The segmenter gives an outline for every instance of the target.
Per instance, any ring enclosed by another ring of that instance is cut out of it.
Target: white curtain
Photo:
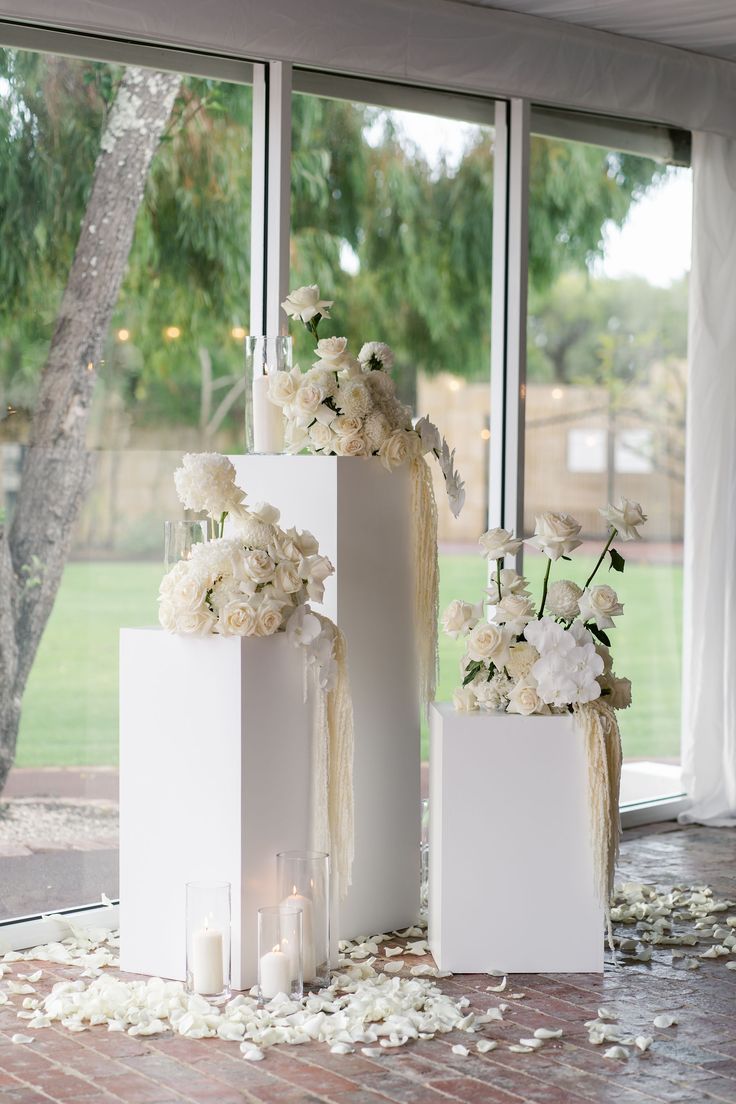
[[[694,194],[693,255],[690,296],[690,311],[685,554],[683,733],[683,778],[692,806],[680,819],[717,825],[736,825],[736,140],[696,132],[693,144]]]

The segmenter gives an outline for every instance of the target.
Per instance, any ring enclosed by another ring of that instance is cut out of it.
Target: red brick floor
[[[456,1042],[472,1045],[473,1036],[453,1034],[411,1045],[373,1061],[359,1053],[340,1057],[321,1044],[270,1049],[264,1061],[253,1065],[242,1060],[237,1044],[213,1040],[191,1040],[171,1035],[141,1039],[107,1032],[103,1027],[72,1035],[59,1026],[37,1031],[33,1045],[11,1044],[12,1033],[25,1030],[12,1009],[0,1006],[0,1103],[19,1104],[54,1101],[60,1104],[174,1104],[234,1104],[245,1100],[265,1104],[446,1104],[460,1101],[469,1104],[620,1104],[721,1102],[736,1104],[736,971],[727,970],[722,960],[704,960],[697,972],[673,968],[670,948],[655,948],[650,965],[607,966],[605,975],[515,975],[511,989],[525,993],[525,999],[511,1002],[503,1023],[491,1024],[484,1033],[503,1044],[487,1055],[456,1056],[451,1049]],[[623,843],[620,876],[632,880],[670,884],[711,884],[717,893],[736,899],[736,830],[690,828],[628,835]],[[621,1024],[656,1036],[651,1051],[623,1062],[604,1058],[603,1047],[590,1046],[584,1024],[602,1004],[616,1013]],[[498,1003],[504,996],[487,993],[488,977],[456,976],[440,983],[452,996],[467,996],[476,1010]],[[563,1027],[564,1037],[532,1055],[511,1053],[502,1042],[515,1043],[541,1026]],[[681,1020],[677,1027],[660,1031],[650,1027],[655,1014],[675,1010]],[[39,990],[73,971],[45,966]],[[29,963],[20,963],[13,971],[30,972]]]

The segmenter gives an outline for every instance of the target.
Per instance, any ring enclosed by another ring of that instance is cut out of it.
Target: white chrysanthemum
[[[537,649],[531,644],[523,640],[510,646],[506,669],[513,680],[518,681],[524,680],[528,676],[539,657]]]
[[[232,532],[239,542],[249,548],[267,550],[276,535],[277,531],[274,525],[266,523],[245,509],[232,513],[230,519]]]
[[[583,592],[582,588],[570,580],[559,580],[552,583],[549,587],[546,600],[545,609],[554,616],[568,620],[575,618],[579,611],[579,600]]]
[[[174,472],[174,480],[179,499],[187,509],[206,512],[209,516],[218,518],[224,513],[232,510],[243,502],[245,494],[235,483],[235,468],[227,457],[214,453],[184,454],[181,467]]]
[[[374,453],[379,451],[384,442],[391,432],[391,427],[386,417],[382,412],[378,411],[368,415],[364,423],[363,430],[367,446],[369,452]]]
[[[348,416],[362,418],[368,415],[373,409],[373,400],[362,378],[357,378],[340,382],[335,399],[336,404],[342,413]]]
[[[513,686],[512,681],[501,672],[497,672],[489,681],[486,677],[474,680],[472,687],[476,697],[478,706],[481,710],[498,712],[506,709]]]
[[[362,346],[358,355],[358,359],[362,365],[367,366],[374,367],[378,365],[386,371],[390,371],[394,363],[394,355],[390,346],[382,342],[367,342]]]

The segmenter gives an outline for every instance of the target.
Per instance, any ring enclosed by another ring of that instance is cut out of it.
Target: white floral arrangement
[[[355,456],[378,456],[387,469],[391,470],[418,457],[434,454],[444,476],[450,508],[455,518],[459,515],[465,500],[464,484],[454,465],[454,453],[435,425],[425,416],[413,424],[412,410],[399,400],[391,373],[395,355],[386,343],[374,341],[363,344],[356,358],[349,352],[347,337],[318,338],[320,319],[327,318],[334,301],[321,300],[317,284],[293,290],[281,305],[289,317],[301,320],[316,342],[316,362],[304,373],[297,365],[289,372],[274,372],[269,379],[269,399],[284,412],[286,451],[293,454],[307,451],[322,455]]]
[[[325,580],[335,572],[328,558],[320,554],[318,541],[309,531],[285,530],[279,526],[280,511],[268,503],[245,506],[245,493],[235,484],[235,468],[227,458],[214,453],[186,454],[174,477],[178,496],[185,508],[207,514],[216,523],[216,531],[222,535],[227,518],[231,533],[193,546],[190,559],[177,562],[162,579],[159,592],[159,619],[163,629],[176,634],[264,637],[284,630],[295,645],[304,647],[308,661],[317,667],[322,688],[330,689],[335,679],[334,634],[331,622],[313,613],[308,603],[323,601]]]
[[[608,538],[591,574],[582,586],[567,578],[549,583],[552,563],[569,556],[580,544],[581,525],[569,514],[546,512],[537,517],[534,535],[528,541],[548,557],[541,597],[538,608],[530,594],[528,581],[514,570],[501,567],[503,557],[515,555],[524,541],[501,528],[491,529],[480,538],[482,552],[494,567],[493,581],[486,591],[488,598],[475,605],[456,599],[443,614],[443,628],[450,637],[467,639],[466,651],[461,661],[462,685],[454,694],[454,706],[459,712],[488,711],[527,715],[565,713],[600,699],[617,711],[631,705],[631,681],[614,675],[609,630],[615,627],[615,619],[623,614],[623,606],[612,586],[592,583],[607,554],[610,558],[609,570],[624,571],[624,558],[612,545],[615,538],[625,541],[640,539],[639,528],[647,519],[639,504],[623,498],[618,506],[609,505],[600,512],[610,527]],[[484,603],[488,602],[490,619],[484,616]]]

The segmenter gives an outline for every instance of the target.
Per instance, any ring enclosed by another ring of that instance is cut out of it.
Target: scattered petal
[[[330,1049],[331,1053],[343,1055],[354,1053],[354,1047],[347,1043],[343,1042],[339,1042],[332,1045]]]
[[[240,1049],[244,1059],[248,1061],[261,1061],[264,1057],[263,1051],[257,1046],[249,1042],[245,1042],[240,1045]]]
[[[461,1044],[457,1044],[452,1046],[452,1053],[461,1056],[466,1057],[470,1054],[468,1048]]]
[[[534,1037],[532,1038],[523,1038],[519,1040],[520,1045],[532,1050],[540,1050],[544,1045],[544,1040],[540,1038]]]
[[[14,1044],[29,1044],[34,1042],[34,1038],[27,1035],[22,1034],[18,1033],[19,1034],[14,1034],[11,1038],[11,1042]]]
[[[599,1020],[604,1022],[609,1021],[614,1021],[618,1018],[616,1013],[604,1007],[598,1008],[597,1015]]]
[[[525,1054],[534,1053],[533,1048],[521,1045],[512,1045],[507,1049],[514,1053],[520,1053]]]
[[[492,992],[501,992],[505,991],[508,982],[508,978],[504,974],[502,981],[498,985],[494,986],[487,986],[485,991]]]
[[[403,954],[403,947],[387,947],[384,949],[384,953],[387,958]]]
[[[394,961],[385,963],[383,967],[384,972],[388,974],[397,973],[404,968],[405,964],[404,960],[396,960]]]
[[[611,1059],[627,1059],[629,1055],[627,1051],[624,1047],[616,1045],[609,1048],[604,1052],[604,1057]]]
[[[643,1053],[647,1051],[653,1042],[653,1038],[649,1036],[640,1035],[635,1038],[635,1045],[637,1049]]]
[[[476,1048],[479,1053],[487,1053],[496,1049],[498,1045],[497,1041],[493,1040],[481,1039],[476,1043]]]
[[[677,1019],[673,1014],[668,1013],[664,1014],[660,1014],[654,1017],[653,1026],[659,1029],[665,1029],[677,1025]]]
[[[542,1040],[557,1039],[562,1037],[563,1033],[562,1029],[553,1030],[541,1027],[535,1030],[534,1033],[534,1037]]]

